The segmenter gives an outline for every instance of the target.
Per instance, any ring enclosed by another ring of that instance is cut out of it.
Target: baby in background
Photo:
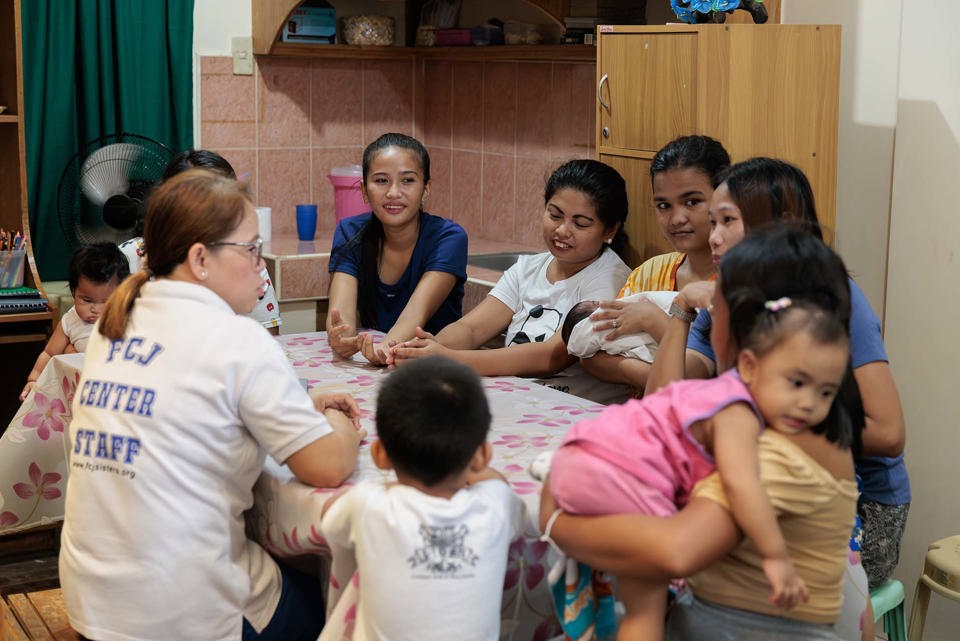
[[[590,317],[600,306],[600,301],[581,301],[570,310],[564,320],[561,331],[563,340],[570,354],[581,358],[589,358],[601,350],[614,355],[620,355],[652,363],[658,343],[651,335],[645,332],[624,335],[612,340],[607,340],[605,332],[595,329],[598,324],[607,321],[595,321]],[[617,300],[623,302],[634,302],[644,297],[654,303],[667,313],[677,291],[649,291],[637,293]]]
[[[498,641],[500,633],[500,607],[509,546],[520,530],[520,501],[500,474],[488,467],[492,451],[487,439],[491,416],[480,378],[471,368],[443,357],[436,356],[410,362],[390,374],[379,390],[376,413],[378,439],[371,444],[371,454],[377,468],[396,471],[397,482],[363,481],[328,500],[320,525],[328,543],[354,552],[359,572],[359,600],[353,640],[390,639],[394,641],[453,638],[463,641]]]
[[[69,287],[74,300],[74,306],[64,314],[28,376],[27,382],[19,397],[22,402],[34,387],[42,371],[52,357],[60,354],[82,352],[86,349],[88,339],[108,297],[130,273],[127,259],[114,243],[102,242],[83,246],[72,255],[69,267]]]

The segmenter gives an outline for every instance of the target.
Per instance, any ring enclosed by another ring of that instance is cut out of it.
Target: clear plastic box
[[[10,288],[19,287],[23,285],[26,256],[26,250],[19,250],[17,251],[0,251],[0,289]]]

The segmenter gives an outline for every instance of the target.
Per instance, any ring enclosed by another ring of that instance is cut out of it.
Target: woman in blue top
[[[855,461],[861,492],[858,510],[863,525],[862,562],[872,590],[890,577],[899,560],[899,548],[911,499],[910,486],[903,458],[905,427],[902,409],[883,343],[880,322],[860,288],[850,279],[852,314],[850,322],[852,364],[866,414],[866,426],[862,433],[862,455]],[[734,165],[720,175],[710,204],[711,242],[715,263],[752,230],[783,219],[809,222],[811,233],[822,239],[810,185],[802,171],[786,162],[765,158],[755,158]],[[672,317],[657,353],[646,388],[648,394],[673,380],[711,376],[716,373],[716,360],[710,344],[711,315],[703,311],[692,322],[678,315]],[[684,311],[708,307],[714,283],[692,283],[681,290],[674,302]]]
[[[331,348],[341,357],[348,358],[359,351],[374,365],[388,365],[393,359],[386,346],[412,338],[418,325],[434,333],[460,318],[466,276],[467,236],[462,227],[452,221],[423,212],[422,204],[430,185],[430,162],[428,152],[418,140],[402,134],[388,133],[379,137],[364,150],[362,161],[364,197],[373,211],[340,221],[335,232],[329,267],[331,277],[329,310],[326,323]],[[358,326],[386,332],[383,343],[377,344],[372,334],[357,331]]]

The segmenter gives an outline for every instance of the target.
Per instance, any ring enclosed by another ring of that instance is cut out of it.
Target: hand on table
[[[36,387],[37,383],[36,381],[28,381],[22,390],[19,397],[19,401],[23,402],[31,391]]]
[[[626,335],[637,334],[647,331],[657,317],[665,319],[666,315],[658,305],[646,298],[642,297],[637,300],[628,302],[618,301],[600,301],[600,308],[590,316],[595,321],[607,321],[599,323],[594,327],[594,331],[609,331],[605,338],[610,341]]]
[[[378,366],[386,366],[394,364],[394,352],[397,342],[393,341],[377,343],[374,333],[362,332],[356,338],[358,347],[361,354],[372,364]]]
[[[336,309],[331,309],[331,326],[328,332],[328,342],[332,350],[340,357],[346,359],[350,358],[360,350],[358,344],[358,338],[355,334],[355,328],[343,322],[340,312]]]
[[[433,355],[444,355],[449,349],[437,342],[433,334],[428,332],[417,326],[414,337],[397,345],[393,348],[394,362],[399,365],[406,361],[418,358],[422,358]]]
[[[347,416],[352,422],[356,429],[360,430],[360,409],[354,398],[350,394],[344,393],[331,393],[329,394],[321,395],[313,399],[315,408],[320,412],[330,409],[338,410]]]
[[[796,572],[794,565],[789,557],[763,559],[763,570],[773,590],[769,599],[770,603],[782,609],[789,610],[808,601],[809,597],[809,592],[804,582]]]
[[[359,445],[366,438],[367,434],[366,429],[359,426],[359,422],[354,420],[341,410],[333,407],[329,407],[321,410],[334,432],[340,433],[346,435],[352,443]]]

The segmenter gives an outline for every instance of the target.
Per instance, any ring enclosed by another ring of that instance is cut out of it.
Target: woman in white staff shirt
[[[191,170],[165,181],[149,199],[144,236],[150,251],[149,267],[129,277],[111,297],[89,342],[69,430],[70,467],[60,561],[61,580],[71,626],[91,641],[132,641],[272,639],[315,639],[322,622],[322,603],[307,604],[302,583],[245,536],[242,514],[252,503],[252,488],[267,454],[286,464],[301,481],[318,486],[338,486],[354,469],[362,433],[343,411],[356,415],[356,404],[346,395],[310,401],[278,345],[255,321],[238,315],[251,311],[264,287],[256,216],[242,184],[211,171]]]

